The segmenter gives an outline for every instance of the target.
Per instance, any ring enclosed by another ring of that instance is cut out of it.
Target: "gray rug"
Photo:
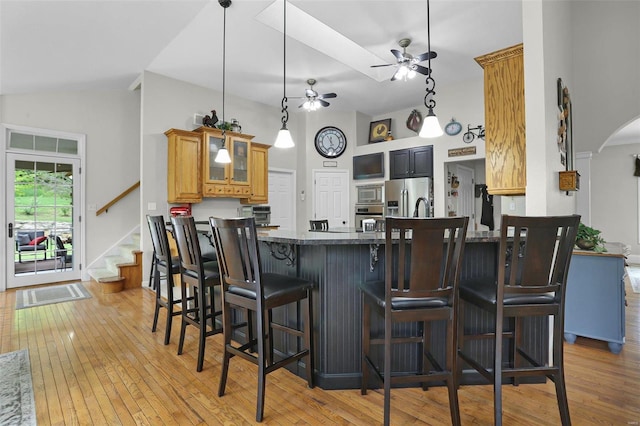
[[[20,309],[51,304],[88,298],[92,298],[90,294],[80,282],[76,282],[67,284],[35,288],[31,289],[19,290],[16,293],[16,309]]]
[[[4,354],[0,354],[0,393],[0,425],[37,425],[32,380],[30,366],[29,354],[27,349],[17,351]]]

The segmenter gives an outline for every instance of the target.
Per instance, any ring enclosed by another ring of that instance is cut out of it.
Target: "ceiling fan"
[[[376,67],[395,66],[398,68],[390,80],[393,81],[400,79],[406,80],[415,77],[416,73],[420,73],[424,75],[428,75],[430,70],[426,67],[420,65],[417,63],[437,57],[437,53],[433,51],[414,56],[406,52],[406,48],[411,44],[411,39],[407,38],[402,38],[398,43],[403,50],[402,52],[396,49],[391,49],[391,53],[396,57],[398,63],[392,64],[373,65],[370,67]]]
[[[307,98],[299,107],[304,109],[308,111],[313,111],[317,110],[320,106],[327,107],[331,104],[323,99],[335,98],[338,96],[334,93],[328,93],[320,95],[313,89],[313,85],[317,83],[315,79],[308,79],[306,83],[311,86],[305,90],[305,96],[299,98]]]

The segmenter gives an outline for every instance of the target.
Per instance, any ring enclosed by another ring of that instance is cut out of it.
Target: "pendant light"
[[[277,135],[274,146],[278,148],[290,148],[295,146],[290,132],[287,127],[287,122],[289,117],[286,104],[287,100],[286,93],[286,5],[287,1],[284,0],[284,7],[283,44],[283,96],[281,104],[281,111],[283,115],[281,119],[282,123],[282,126]]]
[[[222,132],[222,145],[217,154],[214,161],[217,163],[231,163],[231,159],[228,151],[225,146],[226,135],[225,122],[225,103],[226,57],[226,10],[231,4],[231,0],[219,0],[219,4],[224,8],[223,21],[223,59],[222,82],[222,123],[223,127]]]
[[[438,137],[443,135],[443,131],[439,123],[438,119],[433,110],[436,104],[435,100],[432,98],[435,94],[435,82],[431,75],[432,71],[431,64],[431,54],[430,55],[428,61],[428,74],[426,78],[426,94],[424,98],[424,104],[428,110],[427,114],[423,121],[423,124],[419,133],[419,136],[425,138],[431,138]],[[428,46],[429,54],[431,52],[430,43],[430,11],[429,0],[427,0],[427,30]]]

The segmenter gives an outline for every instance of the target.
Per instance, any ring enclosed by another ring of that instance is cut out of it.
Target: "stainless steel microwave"
[[[363,185],[357,186],[357,204],[383,204],[383,184],[376,184],[374,185]]]

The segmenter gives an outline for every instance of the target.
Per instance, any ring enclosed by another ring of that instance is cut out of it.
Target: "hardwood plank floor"
[[[30,354],[38,425],[132,424],[229,425],[254,423],[257,383],[255,366],[238,358],[232,360],[225,397],[217,397],[221,358],[221,335],[207,339],[204,371],[196,373],[197,340],[193,328],[188,331],[183,356],[176,355],[180,321],[176,317],[170,345],[162,345],[165,315],[161,314],[158,333],[150,333],[155,295],[146,288],[128,290],[121,293],[102,295],[96,283],[84,282],[93,298],[15,311],[15,289],[0,294],[0,354],[28,347]],[[640,418],[640,295],[627,289],[626,343],[619,356],[609,352],[606,343],[580,338],[575,345],[565,344],[565,367],[571,416],[574,425],[639,425]],[[325,391],[319,388],[308,389],[304,380],[282,370],[268,376],[267,383],[264,425],[311,424],[347,424],[364,425],[379,424],[382,420],[382,393],[378,390],[361,397],[359,390]],[[523,425],[556,425],[560,423],[553,383],[504,387],[504,423]],[[446,388],[432,388],[426,392],[416,389],[393,389],[392,394],[392,425],[415,424],[437,425],[450,424]],[[461,386],[459,393],[462,424],[488,425],[493,423],[491,386]]]

